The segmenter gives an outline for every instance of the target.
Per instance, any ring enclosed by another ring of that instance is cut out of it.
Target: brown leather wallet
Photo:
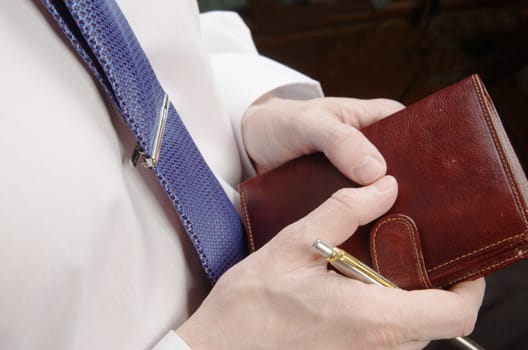
[[[434,94],[362,130],[367,137],[386,158],[389,173],[396,177],[399,185],[398,199],[388,213],[369,225],[360,227],[341,247],[346,250],[404,289],[415,289],[437,287],[445,288],[461,281],[475,279],[522,259],[528,255],[528,182],[503,128],[495,108],[479,77],[474,75]],[[243,212],[250,250],[254,251],[263,245],[284,227],[309,213],[340,188],[357,186],[340,173],[321,153],[297,159],[271,171],[240,184]]]

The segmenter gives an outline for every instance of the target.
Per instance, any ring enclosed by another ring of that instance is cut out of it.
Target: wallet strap
[[[387,276],[391,276],[392,282],[404,289],[419,289],[432,288],[432,284],[429,278],[425,265],[421,247],[420,237],[415,222],[409,217],[402,214],[391,214],[384,217],[376,223],[372,230],[370,241],[371,253],[374,268],[381,274]]]

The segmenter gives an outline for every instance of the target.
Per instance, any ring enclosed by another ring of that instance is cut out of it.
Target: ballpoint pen
[[[330,264],[344,275],[370,284],[374,284],[391,288],[398,288],[398,286],[368,266],[345,251],[339,248],[330,246],[319,240],[315,240],[313,246]],[[467,337],[457,337],[450,340],[460,349],[469,350],[484,350],[481,346],[471,339]]]

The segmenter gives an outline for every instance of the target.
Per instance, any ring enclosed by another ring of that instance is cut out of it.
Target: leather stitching
[[[374,240],[373,248],[374,262],[375,268],[383,274],[380,267],[378,259],[378,255],[376,247],[376,242],[377,234],[380,228],[384,225],[391,222],[399,222],[404,224],[410,234],[413,248],[413,252],[417,266],[417,269],[420,280],[425,286],[430,287],[432,286],[430,282],[426,279],[424,272],[426,270],[417,247],[415,235],[418,234],[414,226],[410,224],[406,219],[400,218],[389,217],[384,219],[376,225],[376,228],[373,233],[373,242]]]
[[[455,279],[451,280],[447,282],[447,285],[452,285],[464,280],[465,280],[477,275],[480,275],[488,271],[493,270],[498,267],[506,265],[510,262],[518,259],[519,257],[517,253],[513,253],[515,254],[506,259],[504,259],[498,262],[491,265],[489,265],[476,271],[471,272],[464,275]]]
[[[246,195],[244,190],[240,191],[241,200],[243,208],[243,214],[246,223],[247,229],[247,235],[249,239],[249,244],[251,252],[253,252],[256,250],[255,247],[252,229],[251,224],[249,217],[249,213],[247,205],[247,200]]]
[[[502,166],[508,179],[510,186],[515,198],[515,204],[526,227],[524,232],[499,241],[474,251],[463,255],[427,270],[429,273],[462,259],[489,249],[502,243],[522,237],[528,233],[528,224],[524,209],[522,205],[517,188],[513,179],[510,167],[507,164],[502,146],[498,140],[498,136],[491,120],[490,113],[484,101],[482,94],[480,90],[480,86],[475,75],[472,75],[472,82],[476,93],[478,97],[481,109],[484,114],[488,128],[493,140],[501,161]]]
[[[522,237],[526,233],[523,233],[510,237],[504,239],[474,251],[463,255],[437,266],[427,270],[429,272],[431,272],[450,264],[462,259],[481,252],[489,249],[493,247],[506,242],[512,240]]]

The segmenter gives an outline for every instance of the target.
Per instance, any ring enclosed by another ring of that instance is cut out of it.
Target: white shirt
[[[169,330],[177,328],[195,310],[210,288],[194,251],[170,203],[149,170],[130,168],[128,161],[134,142],[128,129],[108,106],[87,71],[60,35],[54,31],[44,9],[32,1],[0,1],[0,147],[2,158],[0,172],[0,349],[28,349],[146,349],[155,346]],[[214,13],[203,15],[200,22],[196,2],[191,0],[123,1],[119,4],[143,46],[162,85],[168,93],[208,163],[233,201],[237,201],[236,185],[251,169],[240,141],[240,119],[244,111],[255,99],[272,90],[283,97],[308,98],[321,96],[320,85],[305,76],[258,55],[248,30],[238,16],[232,13]],[[156,349],[184,349],[186,345],[170,332]]]

